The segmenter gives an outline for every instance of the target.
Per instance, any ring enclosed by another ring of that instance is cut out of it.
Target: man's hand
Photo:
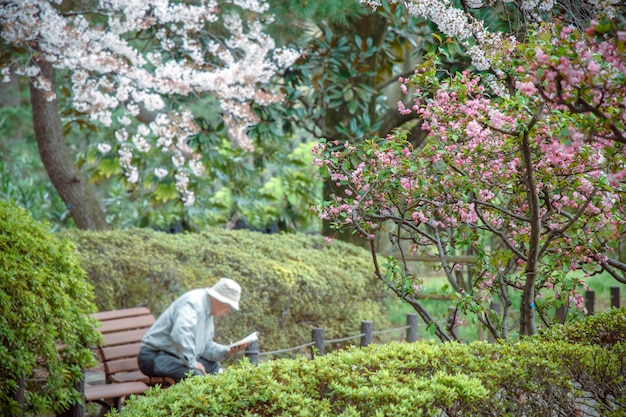
[[[194,368],[199,370],[204,374],[206,374],[206,370],[204,366],[201,362],[197,362],[194,364]]]
[[[228,352],[229,355],[232,355],[242,351],[247,347],[248,343],[246,343],[241,345],[240,345],[230,348]]]

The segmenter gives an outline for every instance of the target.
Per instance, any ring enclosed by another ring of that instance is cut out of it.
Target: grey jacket
[[[229,349],[227,346],[213,342],[214,330],[213,316],[211,314],[211,298],[205,288],[189,291],[178,298],[161,314],[142,339],[142,344],[152,349],[165,351],[179,357],[189,368],[193,368],[197,361],[201,357],[211,361],[220,362],[224,360]]]

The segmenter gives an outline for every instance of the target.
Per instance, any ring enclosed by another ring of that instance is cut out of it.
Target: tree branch
[[[381,273],[376,254],[374,242],[370,240],[370,249],[375,269],[376,276],[388,286],[393,292],[412,306],[428,326],[432,324],[435,328],[435,333],[440,340],[445,342],[451,340],[447,334],[440,327],[433,318],[417,299],[401,292],[394,284],[386,279]]]

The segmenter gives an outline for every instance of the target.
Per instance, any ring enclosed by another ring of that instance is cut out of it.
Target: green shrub
[[[597,346],[579,345],[563,342],[541,342],[537,338],[509,344],[488,344],[483,342],[438,344],[426,342],[376,345],[339,351],[311,360],[303,358],[272,361],[255,367],[246,362],[230,367],[226,373],[212,376],[190,378],[166,390],[152,389],[146,396],[132,399],[117,417],[276,416],[494,416],[537,416],[584,415],[617,416],[626,413],[626,391],[624,381],[626,370],[623,344],[620,351],[608,352]]]
[[[0,407],[6,415],[18,415],[20,405],[15,399],[20,379],[24,378],[25,396],[24,412],[38,414],[64,410],[81,398],[73,387],[82,377],[81,369],[93,365],[94,360],[90,350],[85,347],[96,342],[99,337],[87,315],[96,309],[93,303],[93,290],[86,280],[86,275],[75,257],[73,244],[66,240],[60,240],[51,233],[47,224],[35,222],[27,211],[10,202],[0,201],[0,325]]]
[[[588,343],[603,346],[607,346],[614,345],[619,342],[626,343],[626,307],[620,308],[611,308],[606,312],[589,316],[570,322],[565,325],[556,324],[546,329],[541,330],[538,337],[547,340],[565,340],[574,343]]]
[[[297,346],[310,341],[312,327],[324,327],[327,340],[359,333],[361,320],[373,320],[377,330],[390,327],[382,302],[383,286],[374,276],[368,251],[339,241],[329,245],[321,236],[286,234],[265,234],[244,230],[225,230],[215,228],[196,234],[168,234],[147,229],[132,229],[102,232],[64,231],[76,244],[81,263],[95,289],[97,306],[101,310],[140,306],[148,306],[155,315],[160,314],[175,297],[192,288],[210,286],[223,276],[234,278],[243,286],[241,310],[218,319],[216,339],[222,341],[236,340],[254,329],[260,332],[260,347],[263,352]]]
[[[626,415],[626,343],[622,340],[605,338],[606,343],[588,343],[590,339],[584,338],[584,343],[573,343],[569,339],[579,332],[584,335],[618,331],[623,325],[623,311],[610,311],[559,327],[559,333],[549,340],[541,337],[526,338],[518,342],[490,344],[484,342],[439,344],[432,342],[380,344],[334,352],[311,360],[305,358],[276,360],[255,367],[244,361],[230,368],[223,374],[188,379],[166,390],[153,389],[144,396],[132,399],[122,411],[112,415],[122,417],[276,416],[398,416],[565,416],[588,415],[615,417]],[[568,335],[559,340],[558,335]]]

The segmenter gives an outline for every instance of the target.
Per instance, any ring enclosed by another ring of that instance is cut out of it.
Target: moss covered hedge
[[[310,360],[305,358],[280,360],[264,363],[256,367],[244,362],[230,368],[226,373],[212,376],[190,378],[166,390],[153,389],[144,397],[134,398],[118,415],[122,417],[279,416],[395,416],[567,416],[590,415],[613,417],[626,415],[626,344],[623,338],[608,346],[564,341],[547,341],[535,336],[516,343],[492,344],[476,342],[470,344],[450,343],[395,343],[348,349]]]
[[[51,233],[49,225],[34,221],[27,211],[10,202],[0,200],[0,408],[2,415],[43,414],[62,411],[80,399],[80,395],[73,387],[82,377],[82,368],[91,366],[94,360],[90,350],[85,347],[99,340],[92,323],[86,316],[96,310],[93,301],[93,288],[87,283],[85,271],[81,269],[70,241],[59,239]]]
[[[361,248],[340,242],[329,244],[320,236],[285,234],[266,234],[245,230],[212,229],[196,234],[169,234],[146,229],[131,229],[105,232],[67,231],[63,233],[75,242],[79,259],[95,289],[97,306],[101,310],[140,306],[148,306],[155,315],[160,314],[175,297],[192,288],[210,286],[221,277],[231,277],[243,286],[241,310],[219,318],[216,324],[218,341],[236,340],[254,330],[260,331],[260,347],[263,352],[297,346],[310,341],[312,327],[324,327],[326,339],[331,339],[359,333],[361,320],[373,320],[376,329],[390,328],[381,297],[388,294],[374,277],[369,253]]]

